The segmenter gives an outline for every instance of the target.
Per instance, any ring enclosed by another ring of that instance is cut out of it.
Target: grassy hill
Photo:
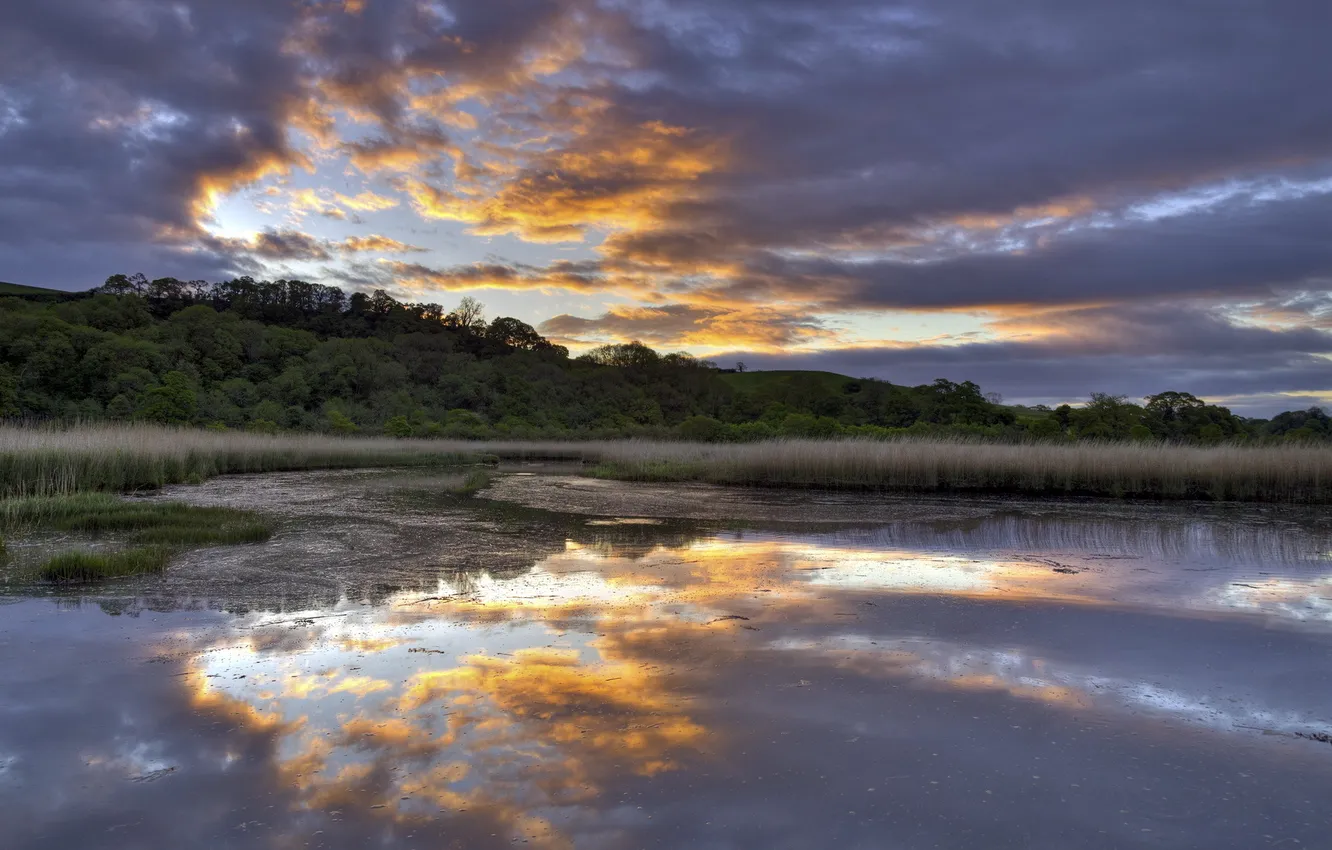
[[[748,392],[771,390],[776,385],[789,382],[793,379],[804,381],[816,381],[825,389],[834,393],[840,394],[847,383],[860,380],[840,374],[822,371],[788,370],[771,370],[769,371],[753,371],[741,373],[723,373],[721,376],[734,390]]]
[[[880,379],[862,379],[825,371],[785,370],[739,372],[722,373],[721,377],[733,390],[749,393],[773,393],[793,384],[809,389],[815,388],[838,396],[848,391],[848,385],[857,385],[850,388],[849,392],[859,392],[859,385],[873,382],[891,384]],[[1019,405],[1007,405],[999,404],[1000,408],[1012,411],[1019,421],[1032,422],[1050,417],[1050,412]]]
[[[0,281],[0,297],[9,296],[36,298],[67,298],[71,293],[59,290],[17,284]]]

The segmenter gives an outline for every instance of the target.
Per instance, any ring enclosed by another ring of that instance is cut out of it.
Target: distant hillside
[[[601,346],[576,358],[515,317],[482,318],[480,304],[466,298],[454,312],[435,304],[402,304],[383,292],[355,293],[301,281],[258,281],[246,278],[209,284],[115,274],[97,291],[74,293],[17,284],[0,284],[0,418],[76,421],[137,420],[261,431],[294,430],[417,436],[544,438],[679,437],[693,440],[746,442],[779,437],[844,437],[949,436],[1003,440],[1168,440],[1204,444],[1250,439],[1332,440],[1332,418],[1320,410],[1290,411],[1268,422],[1245,420],[1183,392],[1160,392],[1141,405],[1100,393],[1078,409],[1063,404],[1052,411],[1005,405],[972,382],[940,379],[916,387],[822,371],[720,371],[710,363],[681,353],[661,354],[638,342]]]
[[[843,392],[848,383],[858,383],[860,379],[825,371],[785,370],[770,370],[772,371],[722,372],[721,377],[732,389],[743,392],[766,392],[771,391],[782,385],[788,385],[794,382],[814,384],[826,391],[839,394]]]
[[[22,284],[8,284],[4,281],[0,281],[0,297],[9,296],[23,298],[34,298],[41,301],[54,301],[75,296],[82,296],[86,293],[65,292],[60,289],[46,289],[41,286],[29,286]]]

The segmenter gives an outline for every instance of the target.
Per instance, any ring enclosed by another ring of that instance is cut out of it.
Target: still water
[[[557,848],[1332,848],[1332,526],[1322,512],[1281,509],[937,500],[610,484],[551,474],[508,473],[478,499],[448,497],[444,478],[377,471],[225,478],[153,497],[253,507],[279,517],[271,542],[190,553],[163,575],[120,581],[76,594],[5,583],[0,598],[0,839],[5,848],[477,848],[523,846]]]

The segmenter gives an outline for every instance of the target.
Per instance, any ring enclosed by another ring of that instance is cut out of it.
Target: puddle
[[[1325,804],[1332,776],[1332,534],[1320,513],[1253,508],[1030,503],[664,488],[562,479],[548,471],[502,476],[476,500],[446,495],[444,476],[361,471],[226,478],[159,496],[258,509],[279,517],[270,543],[192,552],[161,576],[139,577],[81,592],[6,585],[0,630],[0,826],[10,847],[414,847],[1209,847],[1320,846],[1330,825]]]

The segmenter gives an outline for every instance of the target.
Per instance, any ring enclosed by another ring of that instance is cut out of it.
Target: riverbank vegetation
[[[81,583],[163,571],[174,553],[166,547],[159,546],[100,552],[96,551],[77,550],[61,553],[51,558],[38,570],[38,576],[45,581],[62,584]]]
[[[97,549],[82,548],[61,552],[49,558],[35,570],[39,578],[56,582],[86,581],[163,570],[173,555],[191,548],[268,540],[272,532],[272,524],[253,512],[222,507],[202,507],[170,502],[127,500],[108,493],[80,493],[68,495],[0,499],[0,529],[7,535],[27,536],[37,532],[75,532],[100,545]]]
[[[1098,496],[1122,498],[1227,500],[1311,503],[1332,503],[1332,447],[1290,445],[1257,447],[1234,446],[1196,447],[1157,443],[1002,444],[959,441],[816,441],[790,440],[748,445],[714,445],[667,443],[624,443],[604,448],[590,474],[600,477],[644,481],[694,481],[735,485],[944,492],[1008,493],[1047,496]]]
[[[0,492],[6,495],[55,494],[92,490],[128,491],[203,479],[216,474],[330,468],[448,465],[464,467],[492,464],[496,461],[574,461],[589,475],[643,481],[697,481],[735,485],[1080,496],[1332,503],[1332,446],[1313,443],[1195,446],[1159,441],[1001,442],[962,438],[836,439],[782,439],[756,443],[693,443],[676,440],[496,441],[342,438],[319,435],[264,435],[142,425],[104,425],[66,429],[0,427]],[[469,492],[485,486],[485,473],[477,470],[464,484]]]
[[[380,466],[457,465],[481,460],[482,449],[473,443],[381,438],[350,438],[316,434],[265,434],[137,424],[107,424],[72,428],[0,426],[0,497],[60,495],[86,491],[128,492],[180,483],[196,483],[216,475],[315,469]]]
[[[434,304],[401,303],[382,292],[367,295],[299,281],[238,279],[215,284],[115,275],[96,291],[71,294],[0,292],[0,418],[61,423],[158,423],[257,433],[311,433],[439,439],[548,439],[643,438],[750,444],[778,438],[970,438],[1014,441],[1163,440],[1200,446],[1235,442],[1332,441],[1332,419],[1319,409],[1286,412],[1268,420],[1245,419],[1184,392],[1165,391],[1138,401],[1096,393],[1084,404],[1051,409],[1011,406],[969,381],[938,380],[918,387],[820,372],[745,372],[679,353],[662,355],[639,343],[603,346],[577,358],[513,317],[485,321],[480,304],[468,298],[453,311]]]

